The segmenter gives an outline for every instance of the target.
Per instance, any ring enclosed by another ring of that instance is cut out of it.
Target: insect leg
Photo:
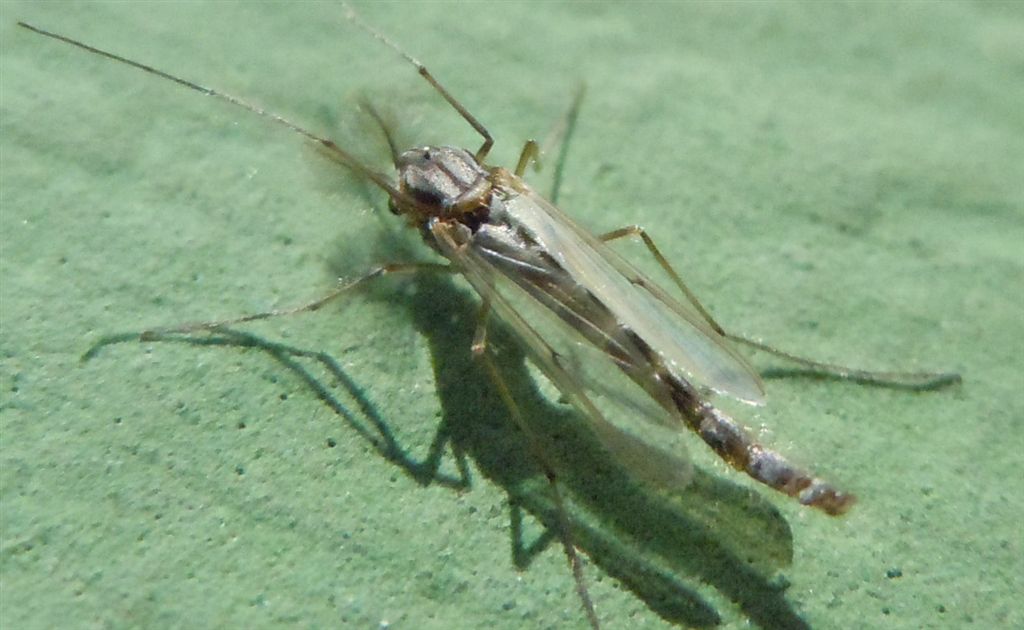
[[[200,331],[209,331],[228,326],[254,321],[315,311],[349,291],[377,278],[396,273],[407,273],[428,270],[452,273],[456,272],[449,265],[434,263],[393,263],[376,267],[354,280],[340,285],[325,295],[298,307],[271,310],[228,319],[189,323],[181,325],[152,329],[143,332],[141,336],[143,340],[155,336],[173,333],[190,333]]]
[[[522,177],[531,159],[537,172],[542,168],[541,157],[548,155],[556,143],[559,147],[552,185],[548,198],[553,203],[557,203],[557,198],[559,191],[570,138],[574,129],[585,87],[581,84],[574,93],[573,100],[567,113],[552,129],[546,138],[542,147],[535,141],[531,139],[526,142],[522,150],[514,172],[516,176]]]
[[[711,328],[725,337],[725,332],[704,307],[696,296],[688,287],[656,245],[644,228],[638,225],[630,225],[597,236],[601,241],[608,242],[627,236],[636,236],[641,239],[651,254],[659,264]]]
[[[631,225],[600,235],[598,239],[607,242],[627,236],[638,236],[658,263],[704,319],[716,332],[733,341],[777,356],[814,373],[859,383],[916,390],[932,390],[960,382],[961,376],[955,373],[908,372],[890,371],[871,371],[827,363],[804,357],[782,350],[771,345],[739,334],[728,332],[719,325],[687,286],[662,253],[649,235],[641,226]]]
[[[558,525],[565,553],[573,574],[577,592],[591,628],[599,630],[600,624],[587,588],[583,572],[583,566],[572,535],[571,525],[558,484],[551,457],[546,451],[542,443],[526,423],[521,411],[499,370],[490,355],[482,350],[478,355],[516,424],[527,439],[531,452],[541,467],[549,483],[559,521]]]
[[[471,350],[474,357],[479,357],[486,351],[487,345],[487,326],[491,309],[490,299],[484,298],[478,313],[477,325],[474,334]]]
[[[577,120],[586,88],[585,84],[581,83],[575,91],[570,106],[565,115],[556,127],[551,132],[545,140],[541,151],[541,155],[548,155],[552,146],[559,144],[558,153],[554,163],[551,185],[548,196],[548,200],[557,205],[563,178],[564,169],[567,158],[569,145],[576,128]]]
[[[539,151],[539,146],[532,138],[525,143],[521,152],[514,172],[517,177],[521,177],[524,173],[530,161],[533,161],[535,170],[540,170]]]
[[[757,340],[733,333],[724,333],[728,339],[774,355],[800,366],[813,373],[827,375],[839,379],[864,384],[925,391],[938,389],[961,382],[962,378],[958,373],[951,373],[874,371],[858,369],[840,365],[821,362],[793,354]]]
[[[459,113],[468,124],[483,137],[484,141],[475,154],[476,161],[482,163],[493,145],[493,138],[486,128],[436,79],[423,64],[402,49],[382,33],[363,22],[351,7],[345,4],[347,18],[376,39],[394,50],[415,67],[420,75]]]
[[[360,107],[366,111],[371,116],[381,129],[385,137],[393,164],[397,167],[399,151],[393,137],[390,125],[385,122],[377,109],[366,99],[359,99]]]

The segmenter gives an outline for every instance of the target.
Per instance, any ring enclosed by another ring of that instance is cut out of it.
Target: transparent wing
[[[673,418],[593,344],[567,326],[551,311],[511,280],[474,247],[470,246],[448,225],[439,222],[432,225],[431,231],[443,254],[459,266],[474,289],[489,303],[492,310],[517,336],[534,364],[562,394],[588,419],[591,428],[609,454],[641,481],[676,490],[686,486],[692,477],[692,468],[686,454],[679,421]],[[647,422],[635,422],[641,416]]]
[[[540,196],[517,180],[517,196],[507,201],[506,206],[514,221],[529,230],[533,239],[565,270],[610,310],[616,321],[631,331],[662,357],[666,365],[687,381],[750,404],[764,404],[763,385],[754,369],[729,344],[727,340],[711,328],[693,307],[674,299],[638,270]]]

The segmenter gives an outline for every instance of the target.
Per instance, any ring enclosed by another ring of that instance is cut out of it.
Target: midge
[[[399,152],[388,129],[371,109],[386,136],[397,175],[395,179],[371,169],[338,144],[280,116],[235,97],[64,36],[19,21],[19,26],[219,99],[280,124],[316,143],[328,157],[373,182],[388,195],[390,211],[403,217],[448,264],[400,263],[380,266],[305,306],[165,329],[154,332],[198,332],[281,315],[315,310],[359,285],[384,275],[430,268],[461,274],[481,297],[480,315],[472,349],[530,443],[530,448],[550,482],[550,490],[560,511],[560,536],[590,625],[600,625],[583,580],[581,563],[557,482],[557,463],[520,410],[488,350],[487,329],[492,311],[514,332],[531,359],[583,415],[608,453],[643,481],[681,488],[687,477],[688,461],[682,452],[667,452],[645,434],[644,423],[692,430],[727,463],[761,483],[833,516],[844,513],[854,503],[854,497],[755,441],[742,425],[709,401],[717,393],[757,406],[765,402],[761,379],[732,344],[744,344],[796,363],[807,369],[844,379],[918,389],[932,389],[960,381],[956,374],[866,372],[807,360],[724,330],[703,307],[641,227],[631,226],[594,237],[523,181],[524,171],[540,150],[533,140],[526,143],[513,171],[486,163],[493,141],[491,134],[423,65],[349,11],[348,18],[402,55],[484,140],[474,152],[450,146],[422,146]],[[606,242],[625,236],[639,237],[682,295],[674,297],[609,248]]]

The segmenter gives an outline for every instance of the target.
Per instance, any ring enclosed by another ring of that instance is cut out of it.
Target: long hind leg
[[[867,384],[917,390],[933,390],[962,381],[960,375],[955,373],[912,372],[892,371],[872,371],[819,361],[794,354],[771,345],[742,335],[726,331],[712,316],[685,283],[680,275],[672,266],[656,245],[652,237],[641,226],[631,225],[602,234],[597,238],[606,242],[629,236],[637,237],[642,241],[652,256],[711,328],[723,336],[733,341],[774,355],[797,365],[813,373],[827,375],[838,379]]]

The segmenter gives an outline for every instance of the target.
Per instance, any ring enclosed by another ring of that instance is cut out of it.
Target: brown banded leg
[[[592,630],[599,630],[600,624],[586,585],[582,562],[575,544],[570,521],[558,483],[552,459],[541,441],[527,423],[505,380],[487,350],[486,322],[490,309],[490,303],[485,301],[481,307],[480,317],[474,337],[473,353],[483,364],[515,423],[526,438],[530,450],[548,481],[558,518],[558,527],[564,550],[576,584],[576,591]]]
[[[782,350],[766,343],[724,330],[710,314],[661,252],[647,232],[641,226],[631,225],[600,235],[598,239],[608,242],[627,236],[635,236],[641,239],[653,257],[712,329],[732,341],[769,353],[798,365],[810,371],[840,379],[859,383],[919,390],[932,390],[960,382],[961,376],[955,373],[908,372],[890,371],[870,371],[817,361]]]
[[[450,273],[456,273],[450,265],[435,263],[393,263],[376,267],[354,280],[340,285],[322,297],[297,307],[271,310],[228,319],[191,323],[147,330],[140,335],[142,340],[159,335],[175,333],[188,333],[211,330],[248,322],[315,311],[351,290],[363,285],[374,279],[396,273],[408,273],[428,270]]]

